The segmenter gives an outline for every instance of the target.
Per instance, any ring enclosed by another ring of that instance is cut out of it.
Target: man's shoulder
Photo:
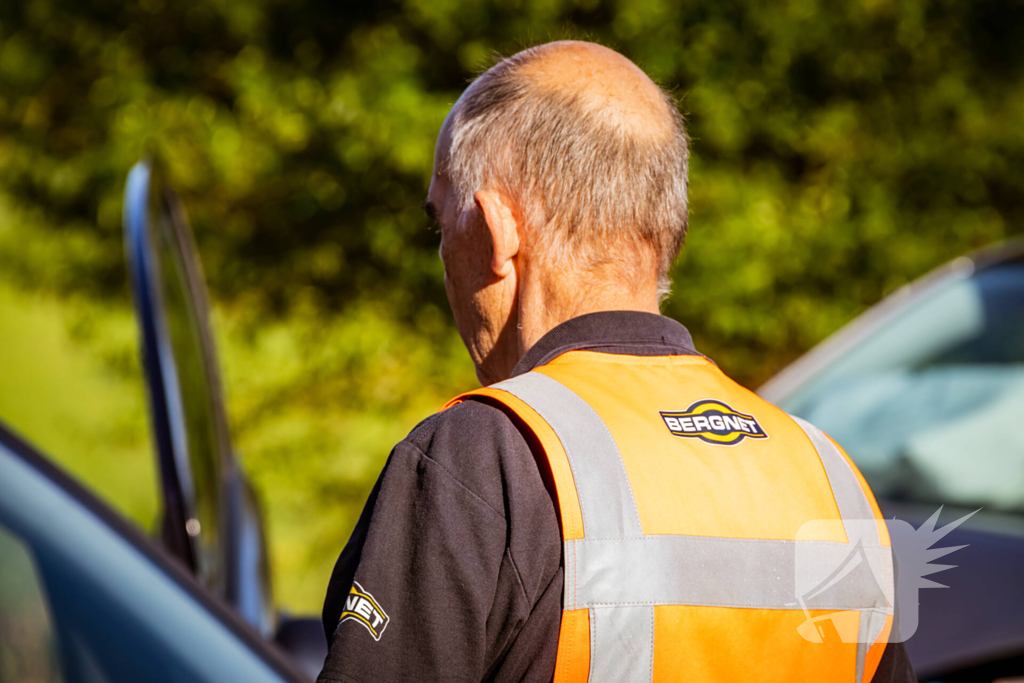
[[[501,409],[493,405],[476,400],[468,399],[427,417],[415,426],[404,440],[425,453],[429,453],[435,450],[441,445],[450,445],[468,441],[475,445],[481,442],[491,442],[502,444],[510,438],[520,440],[525,447],[525,441],[507,414]]]
[[[413,446],[422,456],[434,461],[463,486],[505,517],[509,526],[508,549],[514,559],[518,581],[532,605],[557,573],[561,563],[561,536],[553,490],[546,482],[539,463],[543,456],[533,451],[516,420],[495,405],[475,400],[467,400],[429,417],[414,428],[403,443]]]
[[[503,461],[530,458],[530,449],[524,437],[508,415],[498,407],[475,400],[466,400],[430,416],[415,426],[402,443],[413,448],[460,478],[468,478],[466,484],[502,478],[507,466]]]

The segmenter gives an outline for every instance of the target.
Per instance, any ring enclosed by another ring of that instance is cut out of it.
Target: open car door
[[[231,447],[214,344],[211,336],[205,281],[183,208],[175,193],[163,183],[151,160],[142,160],[129,172],[124,199],[124,224],[127,255],[137,319],[140,327],[142,359],[160,475],[163,508],[161,535],[164,546],[210,590],[226,599],[250,625],[267,637],[273,636],[275,624],[263,527],[255,497],[238,464]]]

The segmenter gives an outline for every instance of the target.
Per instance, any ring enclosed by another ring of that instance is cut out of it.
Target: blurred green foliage
[[[0,416],[42,444],[134,518],[149,526],[152,510],[138,500],[140,466],[113,472],[110,458],[150,462],[120,232],[121,192],[126,171],[143,153],[157,154],[188,208],[212,291],[236,443],[268,507],[280,600],[292,609],[317,610],[330,567],[391,444],[450,394],[473,385],[472,373],[447,314],[434,236],[421,212],[437,128],[468,79],[493,58],[541,41],[570,37],[596,40],[624,52],[679,97],[693,140],[691,236],[674,272],[677,286],[664,311],[688,325],[699,347],[740,381],[753,387],[882,296],[957,254],[1024,231],[1024,5],[1018,0],[856,0],[852,2],[707,0],[673,3],[662,0],[401,0],[361,4],[272,0],[140,0],[25,0],[0,7],[0,332],[58,334],[37,317],[52,309],[74,344],[58,349],[0,339],[0,365],[62,367],[59,384],[0,378]],[[68,437],[54,411],[109,388],[104,415],[83,421],[82,436]],[[45,392],[37,410],[18,409],[19,393]],[[36,326],[14,321],[16,309]]]

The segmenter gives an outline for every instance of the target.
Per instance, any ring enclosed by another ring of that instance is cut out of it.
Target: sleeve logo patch
[[[339,625],[348,620],[353,620],[364,626],[376,641],[379,641],[389,622],[389,618],[374,597],[357,582],[354,582],[346,599],[345,608],[339,619]]]
[[[669,430],[675,436],[700,439],[705,442],[718,445],[735,445],[747,438],[756,439],[765,439],[769,437],[755,417],[737,411],[721,401],[710,399],[694,402],[687,410],[682,412],[660,411],[661,416]]]

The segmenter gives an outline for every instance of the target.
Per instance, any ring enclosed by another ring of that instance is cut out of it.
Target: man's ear
[[[514,268],[513,258],[519,253],[519,226],[509,201],[503,194],[492,190],[479,190],[474,195],[475,202],[482,214],[493,244],[492,271],[499,277],[505,277],[511,274]]]

